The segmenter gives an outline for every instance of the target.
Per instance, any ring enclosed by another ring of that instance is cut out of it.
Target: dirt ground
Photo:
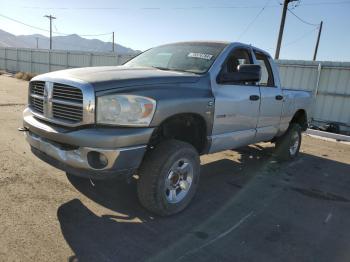
[[[350,261],[350,145],[304,136],[300,156],[296,161],[280,164],[275,162],[271,155],[273,148],[269,143],[259,144],[234,151],[228,151],[202,157],[201,179],[198,192],[192,203],[183,213],[167,218],[155,217],[140,206],[137,200],[135,180],[128,184],[120,181],[95,182],[94,186],[88,181],[68,180],[64,173],[35,158],[17,128],[21,126],[21,115],[27,99],[27,82],[4,76],[0,76],[0,241],[0,261],[175,261]]]

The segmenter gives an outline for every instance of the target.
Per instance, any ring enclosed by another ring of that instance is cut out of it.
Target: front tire
[[[138,197],[140,202],[145,208],[154,213],[163,216],[171,215],[179,212],[187,207],[195,194],[198,185],[200,173],[200,163],[199,156],[195,148],[188,143],[176,140],[167,140],[156,146],[153,150],[148,152],[139,170],[139,179],[137,185]]]
[[[301,138],[302,140],[301,131],[301,127],[299,124],[295,123],[291,123],[288,129],[284,135],[277,139],[276,144],[276,154],[278,159],[282,161],[291,160],[295,159],[298,156],[301,144]]]

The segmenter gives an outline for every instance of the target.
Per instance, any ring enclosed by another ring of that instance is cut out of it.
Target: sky
[[[112,0],[89,1],[85,0],[50,0],[0,0],[0,29],[4,30],[16,35],[39,33],[48,36],[48,32],[37,29],[9,20],[5,16],[39,28],[49,30],[49,21],[44,15],[51,14],[58,18],[54,20],[54,31],[70,34],[89,35],[107,34],[98,36],[91,36],[86,38],[97,38],[104,41],[111,41],[112,37],[111,31],[115,31],[115,41],[119,44],[138,50],[144,50],[161,44],[179,41],[198,40],[210,40],[237,41],[247,43],[266,50],[274,57],[282,10],[281,0],[178,0],[174,1],[160,0],[130,0],[126,1]],[[350,32],[350,0],[301,0],[290,4],[291,11],[305,22],[302,22],[290,12],[287,13],[286,23],[280,55],[280,59],[293,59],[308,60],[312,59],[318,32],[317,26],[323,19],[323,27],[317,60],[340,61],[350,61]]]

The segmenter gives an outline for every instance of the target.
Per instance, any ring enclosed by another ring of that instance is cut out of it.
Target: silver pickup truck
[[[37,157],[71,175],[92,179],[127,178],[133,176],[137,179],[139,200],[144,207],[158,215],[169,215],[181,211],[189,204],[197,189],[200,173],[200,155],[236,148],[263,141],[270,141],[276,143],[276,156],[281,159],[292,159],[297,156],[301,142],[301,131],[306,130],[308,123],[308,111],[312,96],[307,92],[282,89],[278,69],[269,54],[257,48],[240,43],[214,42],[182,42],[160,46],[148,50],[121,66],[95,67],[72,69],[53,72],[36,76],[29,84],[29,105],[24,111],[23,129],[32,151]]]

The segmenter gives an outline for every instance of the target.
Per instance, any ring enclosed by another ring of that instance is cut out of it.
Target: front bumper
[[[140,165],[146,150],[146,146],[153,131],[153,128],[136,128],[140,132],[135,132],[135,128],[90,128],[78,130],[69,130],[58,127],[54,127],[38,120],[26,109],[24,112],[24,127],[30,131],[25,132],[27,141],[30,145],[32,151],[37,157],[55,167],[74,175],[89,178],[100,179],[116,177],[123,177],[132,175]],[[99,164],[101,154],[104,160],[104,166]],[[129,136],[126,131],[130,129]]]

